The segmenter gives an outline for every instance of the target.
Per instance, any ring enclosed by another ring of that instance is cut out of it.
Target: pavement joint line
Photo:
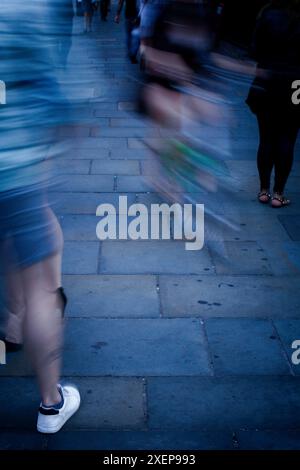
[[[232,430],[232,444],[234,449],[239,450],[240,448],[240,444],[237,433],[235,432],[237,431]]]
[[[278,341],[279,342],[282,354],[286,361],[288,365],[291,375],[296,377],[296,374],[292,366],[290,358],[288,355],[285,345],[277,329],[273,318],[270,318],[269,320],[272,325],[274,332]],[[290,317],[289,320],[291,320]]]
[[[140,160],[138,160],[139,164],[139,173],[142,177],[143,174],[142,161]]]
[[[158,297],[159,307],[159,318],[163,319],[163,311],[161,295],[160,280],[160,276],[158,275],[155,276],[156,282],[156,292]]]
[[[97,273],[98,275],[101,269],[101,264],[102,248],[102,242],[99,241],[98,255],[97,262],[97,270],[96,268]]]
[[[117,193],[118,181],[119,179],[117,175],[114,175],[113,186],[114,192]]]
[[[144,377],[142,380],[143,389],[142,394],[143,401],[142,399],[142,401],[143,413],[145,425],[148,431],[149,425],[149,417],[148,402],[149,404],[148,395],[148,385],[147,378]]]
[[[204,319],[200,319],[200,326],[202,326],[204,339],[204,347],[205,347],[208,358],[210,370],[211,370],[211,374],[213,377],[217,377],[214,365],[213,356],[213,354],[210,345],[206,328],[206,323]]]

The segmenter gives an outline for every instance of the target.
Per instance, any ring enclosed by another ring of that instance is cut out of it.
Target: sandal
[[[269,192],[267,191],[261,191],[258,195],[258,201],[263,204],[268,204],[270,202],[271,196]]]
[[[290,205],[291,201],[282,195],[275,193],[272,198],[272,207],[275,208],[281,208]]]

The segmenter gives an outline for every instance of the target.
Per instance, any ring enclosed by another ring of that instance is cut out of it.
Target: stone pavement
[[[207,242],[202,252],[185,251],[183,241],[97,241],[95,211],[102,202],[117,204],[119,194],[128,195],[128,203],[139,202],[149,204],[160,197],[150,193],[143,179],[150,156],[141,139],[146,136],[157,139],[162,131],[148,126],[130,114],[137,86],[138,68],[127,62],[122,23],[119,27],[110,20],[96,27],[96,32],[87,36],[81,34],[81,18],[75,20],[73,44],[69,60],[71,67],[76,68],[76,79],[81,80],[83,104],[78,111],[78,123],[60,129],[60,136],[71,141],[72,151],[58,163],[65,180],[61,193],[60,217],[65,236],[64,285],[70,300],[67,314],[64,377],[78,383],[82,396],[82,408],[59,434],[47,437],[38,435],[35,430],[36,409],[39,398],[31,371],[21,354],[10,357],[8,365],[0,368],[1,382],[0,396],[1,420],[0,449],[287,449],[300,448],[300,367],[292,364],[292,341],[300,339],[299,292],[300,266],[300,149],[288,189],[294,204],[289,208],[278,212],[256,203],[257,183],[255,156],[257,144],[256,123],[244,104],[246,89],[234,89],[236,119],[229,131],[233,157],[225,162],[236,183],[234,199],[226,198],[215,203],[220,211],[231,215],[241,227],[238,235],[227,232]],[[231,262],[224,264],[215,249],[223,240]],[[223,139],[216,131],[215,139]]]

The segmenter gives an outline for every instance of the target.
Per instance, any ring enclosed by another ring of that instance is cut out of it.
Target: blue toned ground
[[[275,211],[256,203],[257,181],[255,158],[258,138],[255,120],[244,104],[246,89],[234,89],[236,119],[229,130],[233,152],[226,165],[236,181],[235,198],[216,201],[216,207],[233,217],[242,227],[238,235],[226,231],[208,242],[202,252],[184,251],[184,241],[107,241],[100,243],[96,238],[96,207],[103,202],[117,204],[119,192],[128,195],[129,203],[158,201],[159,197],[149,193],[143,178],[151,157],[141,141],[144,136],[160,137],[161,130],[147,126],[130,114],[134,98],[138,68],[127,61],[123,30],[124,24],[114,25],[111,14],[108,23],[100,23],[97,16],[95,32],[90,35],[81,35],[81,19],[76,18],[69,64],[86,83],[82,93],[86,99],[79,112],[78,125],[62,128],[59,134],[72,140],[74,149],[59,164],[66,181],[61,193],[60,218],[65,235],[64,284],[70,300],[67,313],[64,377],[78,383],[82,394],[82,408],[59,434],[50,437],[38,435],[34,428],[39,398],[31,371],[21,354],[8,357],[8,366],[0,366],[0,449],[300,449],[300,367],[291,363],[293,341],[300,338],[300,145],[288,189],[294,205],[282,211]],[[231,263],[224,263],[218,253],[223,238]],[[218,129],[215,137],[222,140],[222,132]]]

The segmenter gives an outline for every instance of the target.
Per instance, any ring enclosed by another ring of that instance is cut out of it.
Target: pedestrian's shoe
[[[62,399],[61,403],[57,405],[51,406],[45,406],[41,403],[39,410],[38,416],[37,427],[38,432],[48,434],[52,434],[58,432],[64,425],[76,412],[79,408],[80,404],[80,395],[78,389],[73,385],[65,385],[63,386],[59,385],[59,391],[61,395]]]
[[[269,204],[270,200],[271,200],[271,196],[268,190],[261,190],[258,194],[258,201],[262,204]]]
[[[23,349],[23,344],[21,343],[17,343],[11,342],[5,339],[1,340],[5,343],[6,351],[8,353],[12,353],[17,352]]]
[[[280,208],[288,206],[291,204],[291,201],[282,195],[283,194],[276,193],[275,192],[272,198],[272,207],[275,208]]]

